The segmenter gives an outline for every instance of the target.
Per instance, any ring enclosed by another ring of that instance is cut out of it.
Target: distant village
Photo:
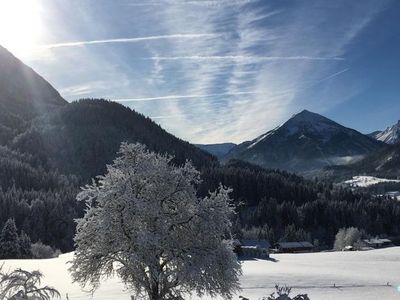
[[[249,259],[254,258],[265,259],[269,259],[271,253],[299,253],[322,252],[320,250],[311,243],[307,241],[279,242],[272,245],[269,241],[263,239],[257,240],[250,240],[244,239],[235,241],[235,251],[239,258],[240,259]],[[393,241],[392,239],[384,238],[373,238],[362,240],[362,248],[356,249],[352,246],[346,246],[340,251],[355,251],[357,250],[364,251],[395,246],[400,241]],[[336,250],[324,250],[323,252],[330,252]]]

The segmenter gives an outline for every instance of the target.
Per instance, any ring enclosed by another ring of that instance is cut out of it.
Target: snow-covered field
[[[394,247],[385,249],[357,252],[336,252],[297,254],[278,254],[272,255],[273,260],[269,261],[261,260],[248,260],[243,263],[243,274],[241,281],[243,291],[239,294],[248,297],[252,300],[256,300],[271,293],[275,283],[286,284],[294,287],[293,293],[303,293],[307,292],[312,300],[348,299],[353,300],[400,299],[398,288],[400,284],[400,247]],[[58,259],[40,260],[13,260],[5,261],[5,268],[22,268],[30,270],[39,269],[45,274],[44,282],[61,290],[64,300],[67,292],[70,300],[85,299],[123,299],[130,300],[129,293],[116,278],[103,283],[101,287],[93,296],[82,291],[78,285],[72,284],[67,269],[67,262],[72,259],[72,253],[61,255]]]
[[[390,179],[381,178],[370,176],[355,176],[351,179],[343,182],[343,183],[352,187],[367,187],[375,184],[382,183],[390,183],[388,182],[396,183],[400,183],[400,180]]]

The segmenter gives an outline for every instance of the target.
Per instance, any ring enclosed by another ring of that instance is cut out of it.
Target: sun
[[[41,36],[42,31],[41,12],[40,0],[0,0],[0,45],[8,49],[17,56],[24,58],[29,57],[34,51],[35,46],[38,42]]]

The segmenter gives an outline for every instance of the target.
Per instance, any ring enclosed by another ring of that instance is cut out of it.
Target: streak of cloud
[[[361,93],[366,85],[364,77],[355,75],[360,65],[360,55],[368,44],[360,44],[366,37],[365,33],[382,17],[381,12],[389,5],[387,0],[348,1],[344,0],[326,1],[201,0],[121,0],[117,5],[105,0],[99,2],[95,9],[88,1],[58,1],[47,12],[54,15],[45,26],[50,34],[36,42],[39,52],[49,54],[31,65],[47,78],[71,101],[78,97],[107,97],[130,107],[147,116],[152,116],[163,128],[180,137],[195,143],[238,142],[253,138],[275,127],[303,107],[323,114]],[[66,42],[49,43],[56,39]],[[53,4],[53,0],[41,0]],[[109,44],[116,47],[101,47]],[[102,37],[124,37],[108,39]]]
[[[342,57],[324,57],[302,56],[186,56],[166,57],[158,56],[154,57],[144,58],[147,59],[161,61],[189,60],[198,61],[235,61],[239,62],[243,61],[247,62],[272,61],[294,61],[299,60],[299,61],[303,60],[308,61],[342,61],[346,59]]]
[[[229,6],[240,5],[258,2],[259,0],[210,0],[192,1],[167,0],[163,1],[152,1],[137,3],[130,3],[127,5],[135,7],[148,6],[154,6],[175,5],[187,5],[210,6]]]
[[[205,38],[216,37],[216,34],[202,33],[196,34],[179,34],[161,35],[140,37],[128,38],[105,39],[99,40],[92,40],[71,42],[59,43],[54,44],[42,45],[41,48],[50,49],[56,48],[71,47],[83,46],[88,45],[109,44],[114,43],[134,43],[148,41],[164,40],[173,39],[188,39]]]
[[[183,95],[173,95],[163,96],[153,97],[135,98],[113,99],[113,101],[120,102],[143,102],[147,101],[168,100],[190,99],[204,98],[220,96],[230,96],[245,95],[249,95],[256,94],[256,92],[239,92],[235,93],[227,93],[205,94]]]

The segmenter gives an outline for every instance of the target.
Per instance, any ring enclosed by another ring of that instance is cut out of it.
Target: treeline
[[[238,212],[235,222],[235,231],[239,238],[243,234],[253,238],[268,238],[271,242],[300,240],[308,240],[323,247],[332,247],[335,236],[339,229],[345,227],[356,227],[372,235],[400,235],[400,203],[385,197],[374,197],[369,194],[356,192],[319,181],[310,181],[296,175],[277,170],[267,170],[239,161],[232,161],[221,166],[202,167],[202,182],[199,186],[199,195],[205,195],[209,191],[215,190],[220,183],[233,189],[232,195]],[[43,167],[34,168],[29,172],[31,165],[25,162],[21,162],[16,154],[14,158],[10,154],[5,161],[7,172],[0,172],[0,179],[3,185],[0,191],[0,225],[4,224],[10,217],[14,219],[19,231],[24,231],[33,242],[41,241],[63,251],[73,250],[73,237],[75,230],[74,218],[81,216],[83,212],[82,204],[75,200],[76,193],[84,182],[76,177],[60,175],[56,172],[46,172]]]
[[[55,191],[27,191],[13,187],[5,191],[0,190],[0,225],[4,224],[9,218],[13,218],[19,230],[23,230],[30,238],[34,242],[41,240],[43,243],[51,245],[64,251],[69,251],[73,249],[73,244],[72,239],[75,232],[75,228],[74,219],[82,215],[83,210],[82,205],[75,200],[78,189],[74,187],[62,189]]]
[[[238,207],[238,216],[236,222],[236,231],[239,236],[244,233],[250,235],[254,238],[267,238],[273,242],[282,241],[307,240],[311,242],[316,242],[323,247],[332,247],[335,236],[339,229],[345,227],[356,227],[371,235],[400,235],[400,202],[394,201],[388,197],[376,197],[366,193],[361,193],[340,187],[335,187],[328,182],[306,180],[295,175],[276,170],[266,170],[238,161],[232,161],[224,166],[206,169],[203,173],[203,182],[199,191],[204,194],[208,190],[212,190],[221,182],[225,185],[233,188],[232,196]]]
[[[371,185],[367,187],[362,187],[357,189],[357,190],[368,193],[379,195],[383,195],[387,193],[392,192],[400,191],[400,182],[383,182],[377,184]]]
[[[73,249],[72,239],[75,231],[75,225],[73,220],[82,214],[82,204],[78,203],[75,199],[81,183],[75,176],[68,176],[62,175],[55,171],[48,171],[36,161],[36,159],[28,155],[24,155],[10,150],[6,147],[0,147],[0,226],[4,225],[8,219],[13,218],[19,231],[25,232],[33,242],[38,242],[40,239],[43,243],[51,245],[64,251],[68,251]]]

